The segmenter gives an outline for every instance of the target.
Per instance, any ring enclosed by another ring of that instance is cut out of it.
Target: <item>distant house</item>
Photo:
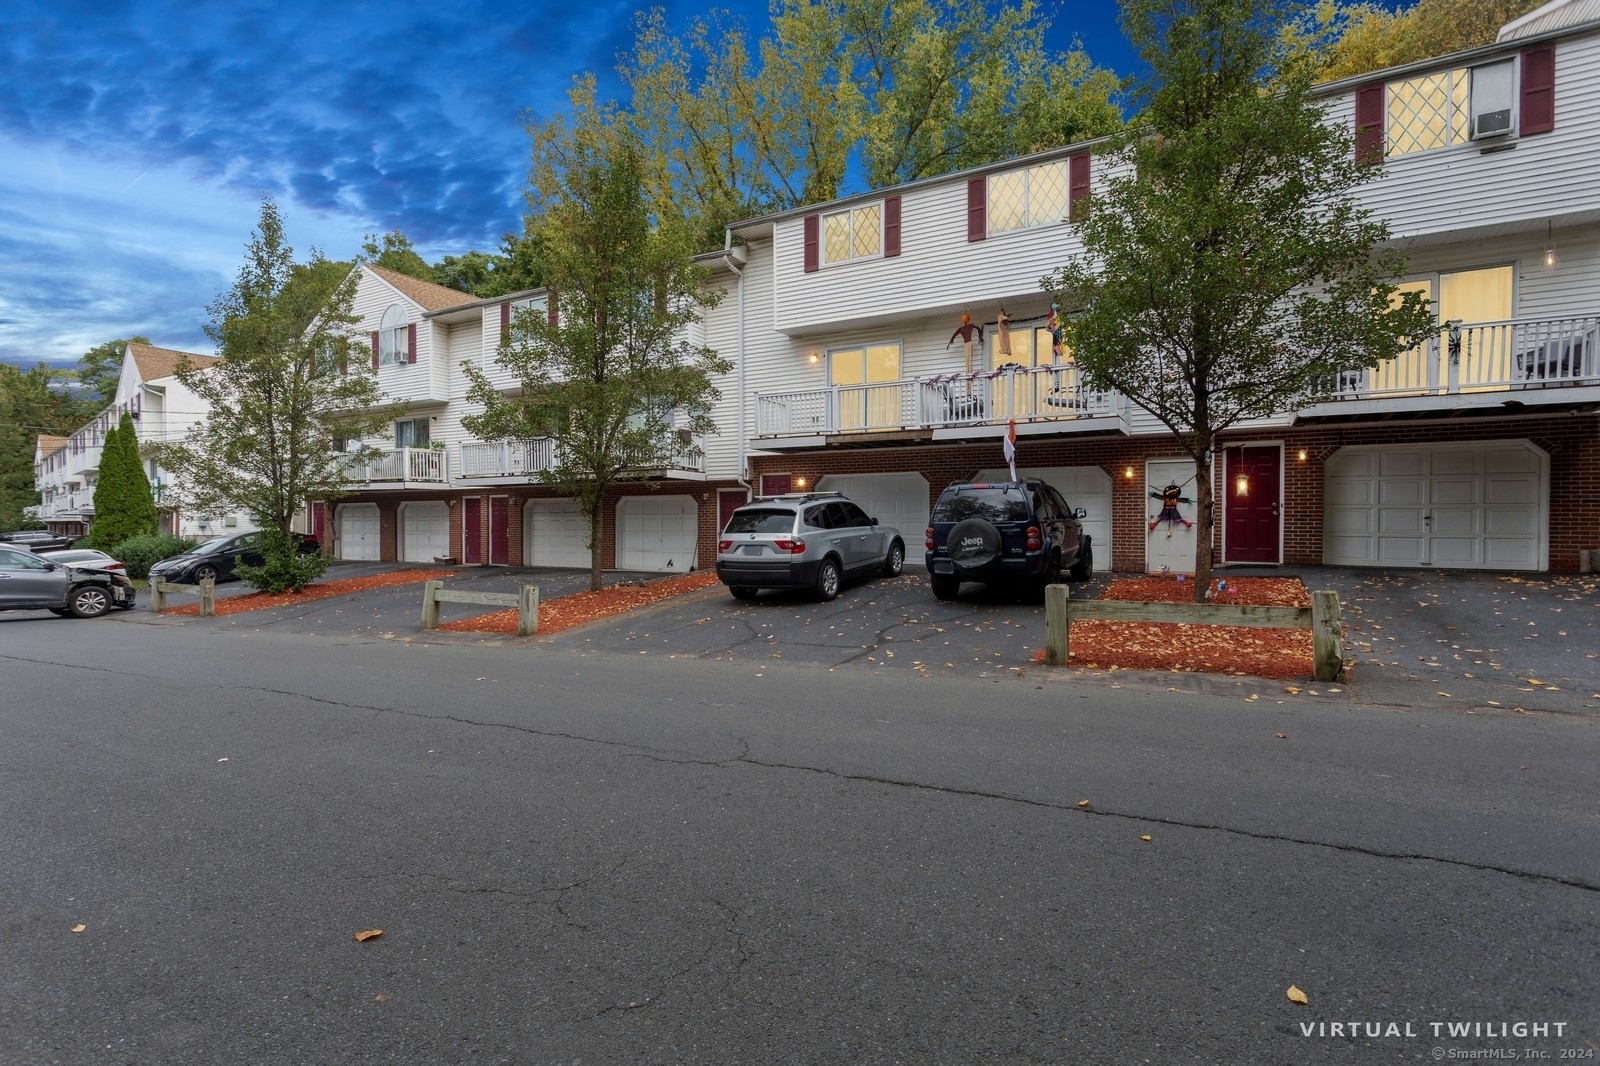
[[[140,445],[179,439],[206,416],[205,402],[177,380],[177,367],[183,359],[200,368],[219,363],[217,357],[166,349],[139,343],[127,344],[114,400],[92,420],[66,438],[40,437],[35,459],[35,480],[42,497],[38,516],[53,532],[84,535],[93,521],[93,497],[105,435],[120,422],[123,412],[131,416]],[[243,512],[205,519],[186,513],[178,506],[171,477],[151,458],[144,459],[160,515],[161,531],[202,538],[227,532],[257,528],[253,518]]]

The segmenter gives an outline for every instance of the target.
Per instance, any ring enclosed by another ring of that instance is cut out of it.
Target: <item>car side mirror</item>
[[[880,523],[876,516],[868,517],[867,521],[870,526],[876,526]]]
[[[1079,507],[1073,511],[1074,517],[1081,520],[1087,517],[1087,509]]]

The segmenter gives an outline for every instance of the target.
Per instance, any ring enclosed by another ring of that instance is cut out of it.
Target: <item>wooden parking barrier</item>
[[[420,628],[424,630],[437,629],[440,623],[440,604],[447,602],[503,607],[512,606],[518,608],[518,635],[524,637],[537,633],[538,589],[535,584],[522,584],[517,593],[447,590],[442,580],[428,580],[423,585],[423,601]]]
[[[159,579],[149,580],[150,612],[159,614],[165,608],[167,596],[175,594],[198,595],[200,600],[199,613],[200,617],[213,617],[215,613],[215,579],[207,578],[196,584],[184,584],[172,583]]]
[[[1319,682],[1336,681],[1342,669],[1342,636],[1340,610],[1336,592],[1328,590],[1313,591],[1311,608],[1299,608],[1221,604],[1142,602],[1108,600],[1071,600],[1065,584],[1054,584],[1046,587],[1046,635],[1045,662],[1049,665],[1066,665],[1070,651],[1070,625],[1073,620],[1105,620],[1255,627],[1310,629],[1313,643],[1314,679]]]

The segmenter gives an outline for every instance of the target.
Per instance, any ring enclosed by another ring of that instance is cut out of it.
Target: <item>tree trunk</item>
[[[597,591],[602,588],[602,546],[601,535],[603,520],[603,508],[600,500],[596,498],[589,516],[589,536],[591,547],[590,590]]]
[[[1205,457],[1214,455],[1208,446],[1196,460],[1196,543],[1195,552],[1194,599],[1197,603],[1205,602],[1210,585],[1213,565],[1213,500],[1212,462],[1206,461]]]

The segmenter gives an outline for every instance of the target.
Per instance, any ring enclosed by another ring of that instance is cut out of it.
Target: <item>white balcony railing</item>
[[[464,478],[476,478],[528,476],[553,466],[555,454],[553,441],[545,438],[531,440],[487,442],[465,442],[460,445],[460,462],[457,476]]]
[[[357,482],[445,483],[447,479],[447,466],[444,449],[428,448],[402,448],[386,451],[366,463],[356,459],[348,459],[345,464],[348,475]]]
[[[1089,389],[1080,383],[1077,366],[1016,367],[990,372],[957,373],[874,384],[756,394],[756,433],[758,437],[864,432],[1002,424],[1011,420],[1061,422],[1120,415],[1123,406],[1115,393]]]
[[[1378,366],[1341,371],[1327,392],[1329,401],[1390,397],[1442,395],[1513,390],[1532,387],[1600,384],[1600,317],[1541,320],[1512,320],[1457,325]]]

